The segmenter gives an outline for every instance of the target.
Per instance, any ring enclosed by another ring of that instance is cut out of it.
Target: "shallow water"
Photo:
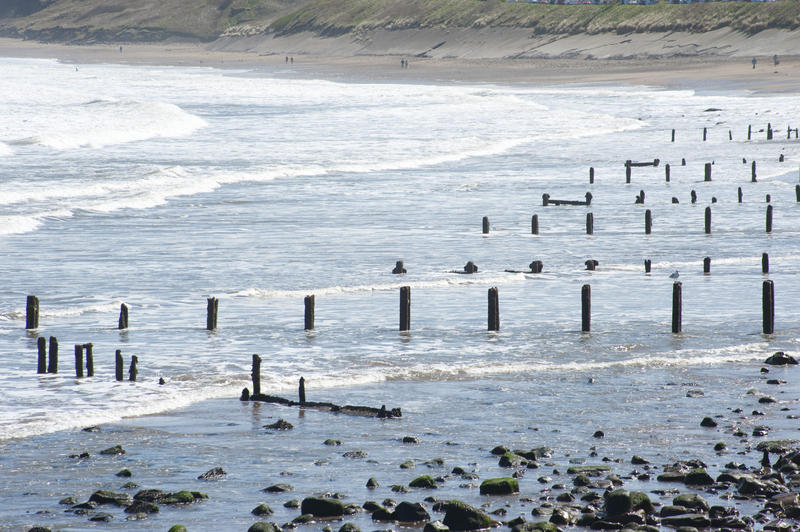
[[[13,527],[37,521],[25,515],[45,508],[60,514],[56,501],[66,494],[90,494],[85,470],[92,468],[91,486],[115,487],[122,482],[107,475],[129,460],[144,484],[184,485],[215,464],[232,471],[207,503],[139,523],[103,525],[147,529],[180,519],[202,530],[211,518],[246,526],[263,487],[286,469],[295,473],[298,494],[337,489],[362,502],[367,475],[388,486],[402,457],[445,457],[448,468],[474,461],[494,468],[487,450],[498,443],[553,446],[557,461],[595,445],[592,432],[601,427],[609,455],[626,458],[635,451],[659,463],[688,455],[713,458],[710,447],[724,435],[698,429],[702,415],[725,414],[738,425],[761,424],[759,416],[740,420],[728,409],[766,410],[775,432],[792,436],[781,407],[795,410],[799,389],[787,370],[778,405],[762,409],[746,391],[779,394],[763,384],[758,364],[775,351],[798,351],[800,205],[795,201],[800,141],[784,138],[800,107],[795,97],[661,90],[644,87],[560,87],[364,84],[271,78],[270,73],[100,65],[75,67],[51,61],[3,60],[0,142],[0,390],[1,476],[30,479],[30,488],[2,481],[0,519]],[[249,382],[251,354],[262,355],[262,389],[293,397],[298,377],[305,376],[310,399],[403,408],[404,420],[381,422],[308,412],[288,439],[291,453],[260,428],[268,419],[298,415],[269,405],[240,405],[235,398]],[[761,335],[761,253],[769,253],[776,296],[776,334]],[[63,456],[119,438],[132,450],[123,460],[77,465]],[[36,336],[59,337],[60,374],[36,376]],[[74,379],[72,344],[94,343],[95,378]],[[139,383],[114,383],[114,349],[139,357]],[[677,268],[683,287],[683,334],[670,334],[672,281],[667,276]],[[363,446],[379,465],[341,460],[342,449],[319,449],[335,431],[348,446]],[[412,332],[397,333],[398,291],[412,286]],[[499,287],[501,332],[486,332],[486,290]],[[592,285],[592,333],[580,334],[581,285]],[[32,293],[42,301],[39,331],[25,332],[25,300]],[[541,207],[541,195],[580,200],[588,190],[594,197],[591,207]],[[206,297],[220,297],[219,329],[205,332]],[[316,330],[303,330],[303,296],[316,294]],[[658,168],[633,168],[632,184],[625,184],[624,160],[661,160]],[[120,303],[130,306],[130,329],[116,330]],[[395,445],[405,432],[423,435],[420,447]],[[543,274],[513,274],[535,259],[544,261]],[[774,231],[764,232],[767,193],[774,208]],[[481,268],[477,275],[454,275],[469,259]],[[114,422],[100,434],[85,435],[77,428]],[[478,501],[477,492],[452,487],[447,494]],[[703,232],[704,208],[712,205],[712,235]],[[653,234],[644,236],[644,209],[653,210]],[[89,527],[81,517],[68,516],[61,526]],[[389,272],[402,259],[410,273],[397,277]],[[713,182],[703,182],[703,165],[713,161]],[[594,235],[585,235],[585,213],[594,215]],[[529,234],[532,214],[539,216],[540,235]],[[703,389],[704,399],[685,398],[688,388]],[[491,234],[481,235],[481,217],[491,218]],[[758,183],[750,182],[750,161],[757,160]],[[138,418],[188,407],[181,415]],[[712,258],[711,275],[701,273],[704,256]],[[775,128],[775,141],[764,140],[767,122]],[[598,271],[584,270],[588,258],[599,260]],[[633,204],[640,188],[646,192],[645,206]],[[652,274],[644,275],[643,259],[652,259]],[[242,508],[231,509],[232,501],[245,494]],[[588,184],[588,167],[595,167],[595,185]],[[539,489],[532,470],[524,480]],[[261,478],[244,481],[251,468]]]

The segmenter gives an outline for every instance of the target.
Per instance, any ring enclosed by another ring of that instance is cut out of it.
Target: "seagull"
[[[674,279],[678,279],[679,277],[679,273],[676,269],[671,275],[670,273],[669,278]]]

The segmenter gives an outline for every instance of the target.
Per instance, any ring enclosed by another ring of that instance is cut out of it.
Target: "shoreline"
[[[760,93],[793,93],[800,90],[800,56],[782,56],[777,67],[764,57],[753,69],[749,59],[739,57],[699,56],[673,57],[658,59],[581,59],[559,58],[481,59],[413,57],[401,55],[356,55],[350,56],[296,55],[212,50],[209,44],[167,44],[79,45],[47,44],[4,38],[0,42],[0,57],[54,59],[66,64],[118,64],[252,70],[258,72],[269,71],[270,75],[278,77],[363,82],[433,83],[437,84],[472,83],[554,85],[582,85],[603,84],[656,86],[669,89],[724,90],[744,90]],[[400,68],[400,59],[408,60],[408,69]],[[285,62],[288,57],[293,59],[292,63]]]

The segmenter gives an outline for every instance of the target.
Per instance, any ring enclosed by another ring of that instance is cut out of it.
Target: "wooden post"
[[[756,166],[756,162],[754,159],[751,163],[751,182],[757,182]]]
[[[26,303],[26,329],[38,329],[39,313],[39,301],[37,297],[32,295],[28,295]]]
[[[594,168],[592,167],[590,167],[589,172],[589,183],[592,184],[594,183]]]
[[[630,184],[631,180],[631,165],[632,161],[628,159],[625,163],[626,177],[626,183]]]
[[[497,287],[488,288],[488,331],[500,331],[499,306],[499,299]]]
[[[707,139],[707,127],[704,127],[703,130],[703,141],[705,142]]]
[[[74,344],[75,360],[75,365],[76,377],[81,378],[84,376],[83,367],[83,346],[80,344]]]
[[[703,260],[703,273],[707,275],[708,274],[710,274],[711,261],[711,257],[705,257]]]
[[[649,259],[645,259],[644,261],[644,265],[645,273],[647,274],[651,273],[651,260]]]
[[[482,233],[485,234],[489,234],[490,230],[490,225],[488,216],[484,216],[482,220]]]
[[[48,365],[47,373],[58,373],[58,342],[56,337],[50,335],[49,342]]]
[[[260,370],[261,362],[261,357],[256,354],[252,354],[252,370],[251,375],[253,387],[253,392],[252,396],[257,396],[261,394]]]
[[[751,140],[752,126],[750,125],[748,125],[747,139],[748,141]]]
[[[772,280],[764,280],[762,286],[762,307],[763,329],[763,334],[772,334],[774,331],[774,285]]]
[[[582,311],[582,332],[590,332],[591,310],[591,290],[589,284],[583,284],[581,293]]]
[[[592,214],[591,212],[586,214],[586,234],[591,235],[593,234],[593,212]]]
[[[732,132],[733,131],[729,130],[729,141],[732,141]]]
[[[772,230],[773,208],[771,204],[767,206],[766,217],[766,232],[771,234]]]
[[[771,123],[768,123],[766,134],[766,139],[768,140],[772,140],[773,138],[773,131],[771,125]]]
[[[705,163],[704,174],[704,181],[708,182],[712,180],[711,177],[712,166],[711,163]]]
[[[93,360],[93,343],[88,343],[83,345],[86,355],[86,363],[87,377],[94,377]]]
[[[305,382],[305,378],[301,376],[299,382],[299,387],[298,391],[299,395],[299,402],[302,406],[306,403]]]
[[[543,268],[543,264],[542,261],[538,260],[534,260],[529,264],[532,273],[541,273]]]
[[[672,129],[671,138],[671,142],[675,143],[675,129]]]
[[[123,357],[119,349],[115,351],[115,377],[116,381],[123,381],[123,367],[124,363],[123,361]]]
[[[672,333],[680,333],[682,329],[682,283],[676,280],[673,284],[672,311]]]
[[[594,271],[596,270],[596,266],[600,263],[593,259],[589,259],[585,261],[586,269],[586,270],[590,271]]]
[[[691,190],[690,196],[691,198],[691,203],[694,204],[696,203],[697,199],[697,195],[695,190]]]
[[[410,308],[411,296],[410,294],[411,286],[404,286],[400,288],[400,302],[399,331],[410,331]]]
[[[651,235],[652,221],[652,214],[650,209],[645,210],[645,234],[649,235],[650,233]]]
[[[121,304],[119,317],[118,324],[118,329],[122,330],[128,328],[128,307],[125,303]]]
[[[762,274],[768,274],[769,272],[769,255],[766,253],[762,253]]]
[[[711,209],[710,207],[706,207],[705,212],[705,231],[706,235],[711,233]]]
[[[539,224],[538,215],[533,214],[535,215],[532,215],[531,224],[531,233],[535,235],[539,235]],[[800,201],[800,199],[797,200]]]
[[[407,273],[407,271],[404,267],[404,263],[401,259],[396,262],[395,268],[392,270],[392,274],[403,274]]]
[[[666,164],[665,167],[665,178],[666,182],[670,182],[670,177],[671,169],[670,164]]]
[[[46,350],[47,342],[46,338],[40,336],[37,340],[38,355],[37,374],[43,374],[47,372],[47,365],[46,367],[47,355]]]
[[[307,295],[304,299],[304,306],[305,310],[304,315],[304,328],[306,331],[314,329],[315,325],[315,295]]]
[[[766,194],[765,198],[765,202],[768,203],[772,202],[771,201],[771,196],[770,194]]]
[[[796,198],[796,202],[800,202],[800,184],[797,184],[795,187]]]
[[[129,382],[135,382],[137,378],[138,372],[137,368],[138,358],[136,355],[132,355],[131,359],[131,363],[129,369]]]
[[[741,187],[738,187],[738,203],[742,203],[743,196],[743,192]]]
[[[207,330],[215,330],[217,326],[218,302],[219,304],[218,298],[212,297],[207,299]]]
[[[686,159],[684,158],[682,158],[681,163],[682,166],[686,166]]]

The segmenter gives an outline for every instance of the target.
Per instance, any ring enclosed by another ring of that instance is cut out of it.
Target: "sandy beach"
[[[712,90],[735,89],[769,93],[796,92],[800,86],[800,56],[781,56],[778,65],[774,65],[771,57],[761,57],[754,69],[750,57],[692,56],[654,58],[596,59],[574,58],[480,58],[408,57],[400,54],[380,55],[345,55],[291,54],[292,63],[287,63],[288,54],[270,52],[266,53],[231,50],[229,46],[220,51],[220,45],[179,43],[173,44],[75,45],[47,44],[11,39],[0,39],[0,57],[56,58],[63,62],[77,65],[90,63],[166,65],[240,69],[270,68],[273,75],[298,78],[316,78],[345,81],[438,83],[590,84],[623,84],[657,86],[668,88],[691,88]],[[409,60],[409,68],[401,70],[400,59]]]

